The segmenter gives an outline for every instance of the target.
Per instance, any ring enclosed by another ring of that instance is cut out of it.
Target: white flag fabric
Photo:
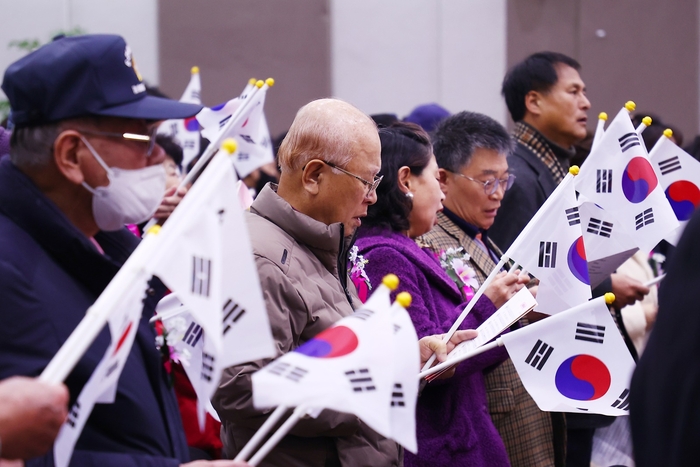
[[[386,437],[391,438],[390,406],[395,375],[392,369],[393,359],[393,346],[386,344],[391,342],[394,331],[390,309],[389,289],[381,284],[364,305],[353,314],[342,319],[296,349],[283,355],[252,375],[254,406],[259,409],[273,407],[280,405],[295,406],[305,405],[311,408],[324,408],[356,415],[374,430]],[[412,377],[417,380],[415,371]]]
[[[591,287],[594,288],[602,282],[638,250],[627,231],[622,228],[616,217],[598,206],[594,203],[587,201],[584,195],[579,195],[580,204],[579,211],[585,248]]]
[[[419,387],[419,381],[416,376],[420,369],[420,353],[418,343],[418,337],[412,322],[405,308],[395,302],[391,307],[394,332],[393,336],[394,376],[390,407],[391,431],[391,438],[411,452],[416,453],[417,447],[415,413]]]
[[[700,162],[687,153],[666,136],[662,136],[649,153],[649,157],[656,172],[665,195],[680,225],[677,229],[667,236],[666,240],[675,245],[678,241],[682,232],[693,213],[700,205]]]
[[[172,119],[164,121],[159,127],[158,133],[172,137],[183,149],[183,159],[182,163],[183,169],[199,154],[200,148],[200,127],[198,122],[194,116],[186,119]],[[190,81],[179,102],[201,105],[201,81],[198,68],[194,67],[192,71]]]
[[[629,112],[623,108],[607,128],[597,147],[591,152],[575,180],[576,188],[579,192],[617,218],[620,224],[629,234],[635,245],[643,251],[648,252],[667,235],[677,228],[679,224],[664,194],[647,154],[644,144],[629,118]]]
[[[148,277],[140,271],[139,286],[128,289],[128,294],[123,297],[121,305],[108,319],[111,341],[102,359],[84,387],[70,411],[67,419],[61,428],[54,444],[54,459],[56,467],[66,467],[69,463],[76,443],[93,408],[96,403],[113,403],[115,399],[118,381],[135,339],[141,318]]]
[[[250,359],[274,356],[274,346],[250,243],[236,191],[236,179],[229,157],[224,151],[219,151],[157,235],[164,246],[164,253],[155,258],[149,268],[177,295],[206,336],[204,362],[213,369],[200,377],[212,379],[207,385],[210,390],[209,399],[220,377],[220,369]],[[235,343],[236,352],[222,352],[225,342]]]
[[[591,297],[591,293],[585,249],[581,229],[579,209],[573,185],[573,175],[568,174],[557,189],[547,200],[540,209],[537,219],[533,219],[514,242],[505,254],[540,280],[537,296],[538,304],[534,310],[544,313],[554,314],[586,301]]]
[[[267,91],[267,85],[261,88],[249,93],[247,98],[236,98],[210,109],[204,108],[196,117],[202,127],[202,135],[211,141],[215,140],[221,130],[239,107],[245,103],[246,107],[241,114],[236,117],[238,122],[230,130],[226,136],[235,138],[238,144],[238,151],[234,158],[234,166],[240,178],[244,178],[259,167],[274,161],[274,157],[271,139],[263,110]]]
[[[507,350],[525,387],[542,411],[546,411],[605,414],[614,416],[629,415],[629,386],[635,363],[609,312],[603,296],[587,303],[545,319],[521,329],[501,336]]]

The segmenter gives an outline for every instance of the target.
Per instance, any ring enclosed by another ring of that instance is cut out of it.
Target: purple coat
[[[434,381],[426,386],[418,400],[416,416],[418,447],[418,455],[405,452],[405,466],[481,466],[498,467],[510,465],[504,445],[489,415],[483,373],[485,368],[503,361],[508,357],[505,349],[501,347],[467,360],[459,365],[455,375],[450,379]],[[399,277],[401,283],[395,294],[405,290],[412,295],[413,301],[408,310],[419,337],[447,332],[463,308],[462,298],[455,284],[443,270],[433,253],[423,250],[412,240],[404,235],[379,228],[361,228],[356,244],[366,260],[365,270],[373,286],[378,285],[386,274],[393,273]],[[474,329],[496,311],[493,303],[484,295],[462,323],[461,329]]]

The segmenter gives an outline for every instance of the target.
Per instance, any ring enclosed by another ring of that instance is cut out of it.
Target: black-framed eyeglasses
[[[507,178],[499,179],[495,178],[483,181],[470,177],[458,172],[451,172],[454,174],[464,178],[483,185],[484,191],[486,195],[493,195],[498,189],[500,185],[504,188],[504,192],[511,188],[513,184],[516,177],[514,174],[509,174]]]
[[[332,168],[340,171],[346,174],[355,178],[363,183],[367,187],[367,191],[364,197],[369,197],[377,188],[384,176],[375,176],[372,182],[368,181],[363,178],[344,169],[340,167],[333,163],[324,160],[318,159],[322,162]]]
[[[151,135],[146,135],[127,132],[123,133],[109,132],[85,130],[77,130],[83,133],[90,135],[122,138],[131,141],[147,143],[147,148],[146,157],[151,155],[156,143],[157,126],[151,130]]]

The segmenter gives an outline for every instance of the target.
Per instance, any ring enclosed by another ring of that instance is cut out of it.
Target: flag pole
[[[253,467],[257,466],[293,427],[306,413],[308,409],[307,405],[304,404],[297,407],[292,414],[272,436],[267,441],[248,462]]]
[[[591,146],[591,152],[597,147],[604,134],[604,127],[607,120],[608,116],[606,112],[601,112],[598,117],[598,121]]]
[[[642,135],[641,134],[647,127],[651,125],[652,121],[652,118],[648,116],[645,116],[642,120],[640,124],[635,130],[638,135]]]
[[[114,308],[120,304],[120,299],[124,291],[139,286],[138,281],[143,279],[143,275],[147,270],[147,266],[166,245],[156,239],[161,227],[156,225],[148,231],[146,236],[130,256],[97,299],[93,305],[89,307],[84,317],[48,364],[39,377],[41,381],[51,384],[57,384],[64,381],[104,327]],[[236,148],[235,140],[225,142],[222,146],[229,156],[235,152]]]
[[[643,284],[645,285],[643,286],[650,287],[660,282],[665,278],[666,274],[663,274],[659,276]]]
[[[267,434],[282,417],[290,407],[283,405],[279,405],[270,415],[267,419],[243,448],[235,457],[233,461],[243,461],[251,455],[253,451]]]
[[[269,78],[264,81],[258,80],[255,84],[255,86],[242,103],[233,113],[222,129],[219,132],[215,140],[210,142],[210,144],[192,169],[186,175],[178,187],[178,190],[193,182],[198,174],[211,158],[215,152],[217,152],[224,139],[228,138],[228,133],[234,125],[238,123],[240,116],[253,100],[253,97],[258,93],[266,90],[274,85],[274,79]]]

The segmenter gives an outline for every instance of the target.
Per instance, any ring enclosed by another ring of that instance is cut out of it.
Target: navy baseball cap
[[[134,61],[131,50],[122,37],[115,35],[83,35],[71,37],[61,37],[43,46],[9,66],[5,72],[2,88],[10,101],[13,120],[17,127],[33,126],[77,117],[93,115],[152,120],[178,119],[191,117],[201,110],[202,106],[147,95],[145,86]]]

